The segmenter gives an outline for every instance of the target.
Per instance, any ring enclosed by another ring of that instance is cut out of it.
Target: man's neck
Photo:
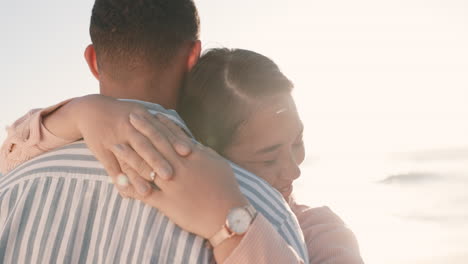
[[[100,80],[100,93],[103,95],[123,99],[131,99],[149,102],[158,104],[168,109],[176,109],[181,84],[174,81],[165,80],[151,81],[147,81],[140,79],[135,81],[119,82],[115,82],[107,80],[106,81]]]

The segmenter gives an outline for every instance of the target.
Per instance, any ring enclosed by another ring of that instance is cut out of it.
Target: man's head
[[[196,8],[192,0],[96,0],[92,11],[90,33],[93,45],[86,50],[85,56],[93,73],[101,82],[101,87],[109,85],[157,86],[159,82],[167,83],[164,78],[177,79],[182,79],[185,74],[196,62],[199,56],[200,44],[198,40],[199,34],[199,20]],[[180,84],[181,80],[171,80],[172,84]]]

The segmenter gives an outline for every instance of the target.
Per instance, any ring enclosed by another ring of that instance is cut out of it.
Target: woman
[[[292,197],[292,182],[300,176],[299,166],[304,159],[304,145],[302,139],[303,126],[299,118],[291,93],[293,85],[280,71],[275,63],[261,55],[250,51],[242,50],[215,49],[206,53],[188,76],[179,104],[178,111],[197,140],[227,158],[262,178],[279,191],[291,207],[298,219],[304,234],[308,249],[311,263],[319,263],[333,259],[334,263],[361,263],[358,246],[353,234],[344,225],[342,221],[327,208],[312,208],[297,205]],[[9,169],[46,150],[44,146],[55,147],[75,140],[84,134],[77,126],[67,129],[70,136],[62,139],[53,136],[54,131],[49,131],[39,122],[41,117],[37,114],[35,118],[25,118],[17,122],[10,131],[10,135],[2,150],[4,162],[2,169]],[[94,153],[104,153],[95,138],[104,136],[111,131],[115,131],[115,127],[101,126],[101,122],[92,122],[99,134],[84,138]],[[126,186],[135,186],[137,190],[147,190],[146,175],[142,177],[132,177],[128,183],[127,178],[120,177],[117,184],[124,195]],[[31,127],[30,134],[41,134],[50,136],[39,137],[33,142],[24,145],[20,139],[24,127]],[[129,160],[128,156],[116,153],[119,161],[130,165],[139,163]],[[110,116],[97,112],[97,119],[108,120]],[[143,133],[144,123],[135,126]],[[75,122],[86,122],[86,118]],[[95,155],[99,158],[107,155]],[[123,104],[117,101],[113,104]],[[63,118],[75,117],[71,115]]]

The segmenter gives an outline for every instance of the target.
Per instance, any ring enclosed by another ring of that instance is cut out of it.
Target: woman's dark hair
[[[222,154],[227,146],[231,143],[236,132],[243,123],[247,120],[249,115],[263,99],[279,94],[290,93],[293,87],[292,82],[284,76],[276,64],[268,58],[260,54],[248,50],[219,48],[221,49],[211,49],[202,56],[187,78],[179,104],[178,111],[198,141]]]

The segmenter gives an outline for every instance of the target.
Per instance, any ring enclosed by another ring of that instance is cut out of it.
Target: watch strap
[[[257,212],[255,208],[254,209],[253,205],[249,204],[248,205],[244,207],[248,212],[251,215],[252,221],[254,220],[257,214]]]
[[[223,225],[220,231],[219,231],[209,239],[209,242],[213,248],[217,246],[227,239],[228,239],[234,236],[235,234],[235,233],[230,231],[226,225]]]

